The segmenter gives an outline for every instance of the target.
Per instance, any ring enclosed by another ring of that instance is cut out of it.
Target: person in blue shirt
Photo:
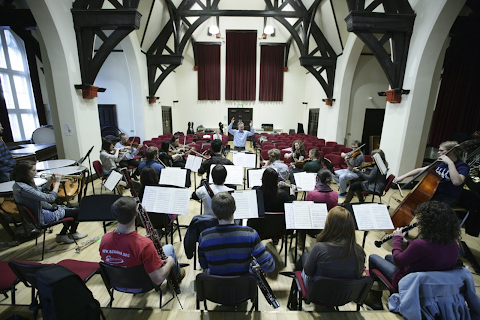
[[[138,169],[140,173],[145,167],[150,167],[154,169],[157,173],[159,177],[160,171],[165,167],[159,163],[158,159],[158,155],[159,151],[157,147],[148,147],[145,152],[146,161],[143,161],[139,164]]]
[[[243,150],[245,149],[246,141],[248,137],[254,135],[253,121],[250,121],[250,131],[244,131],[244,126],[243,122],[239,122],[238,126],[238,130],[234,130],[233,128],[234,118],[232,118],[230,123],[228,127],[228,132],[233,135],[234,139],[233,141],[234,143],[234,149],[237,150]]]

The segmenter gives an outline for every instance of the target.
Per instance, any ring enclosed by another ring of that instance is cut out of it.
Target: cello
[[[416,179],[425,173],[427,173],[418,184],[413,189],[410,194],[407,195],[395,210],[391,218],[395,229],[401,227],[408,226],[413,219],[415,210],[419,204],[429,201],[435,193],[438,187],[441,177],[435,172],[435,168],[440,161],[437,159],[414,177],[399,189],[403,189],[410,184]],[[454,152],[455,150],[460,149],[479,143],[477,139],[466,141],[453,147],[444,154],[447,156]]]

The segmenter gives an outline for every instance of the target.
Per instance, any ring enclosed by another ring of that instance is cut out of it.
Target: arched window
[[[39,127],[39,123],[34,100],[32,87],[24,44],[21,39],[9,30],[0,30],[0,75],[1,85],[8,113],[9,119],[14,141],[27,140],[31,138],[33,131]]]

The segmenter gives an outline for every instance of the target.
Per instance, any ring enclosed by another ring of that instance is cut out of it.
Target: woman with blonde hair
[[[307,288],[314,277],[319,276],[334,278],[353,279],[362,277],[365,267],[365,253],[362,247],[356,242],[355,231],[355,223],[353,218],[349,211],[342,207],[336,206],[329,211],[323,231],[317,237],[317,242],[309,253],[306,251],[297,263],[297,270],[302,270],[302,277]]]
[[[285,154],[285,158],[288,158],[293,157],[292,160],[292,164],[295,164],[295,161],[300,161],[304,160],[306,153],[305,148],[303,142],[299,140],[295,140],[292,145],[292,153]]]
[[[364,202],[364,198],[361,191],[368,191],[382,194],[381,193],[384,191],[386,183],[386,175],[382,174],[376,164],[372,164],[374,165],[368,167],[366,172],[361,171],[358,167],[353,168],[353,171],[358,174],[358,176],[364,179],[364,181],[356,181],[351,184],[349,190],[345,199],[344,203],[350,203],[355,192],[360,202]],[[388,168],[388,164],[385,158],[384,152],[380,149],[376,149],[372,151],[372,157],[376,154],[380,155],[386,167]]]

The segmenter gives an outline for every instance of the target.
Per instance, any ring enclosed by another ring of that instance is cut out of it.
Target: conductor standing
[[[244,126],[243,122],[239,122],[238,126],[238,130],[234,130],[233,128],[234,118],[232,118],[230,123],[228,127],[228,132],[233,135],[234,139],[233,141],[234,143],[234,150],[241,151],[241,150],[245,150],[246,141],[248,137],[254,135],[253,121],[250,121],[250,131],[244,131]]]

